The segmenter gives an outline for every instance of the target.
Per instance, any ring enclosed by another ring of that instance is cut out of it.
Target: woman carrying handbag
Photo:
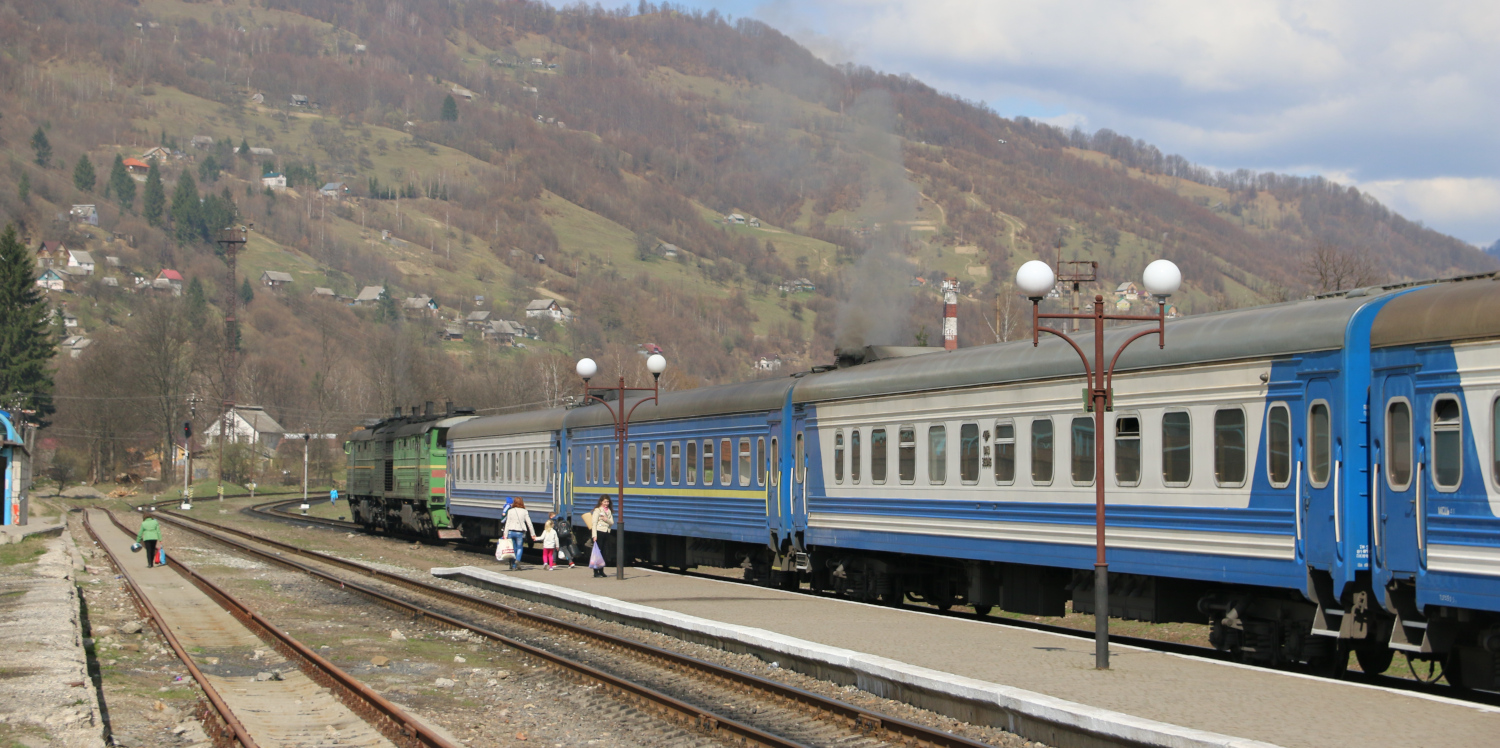
[[[594,570],[594,577],[601,578],[606,576],[603,570],[615,555],[614,539],[611,533],[614,522],[611,499],[606,495],[602,495],[592,511],[584,515],[586,525],[589,529],[594,548],[591,554],[589,566]]]

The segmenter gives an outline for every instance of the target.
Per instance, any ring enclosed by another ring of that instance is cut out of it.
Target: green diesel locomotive
[[[449,428],[475,417],[473,408],[453,409],[450,402],[441,413],[434,412],[433,403],[428,401],[420,414],[415,406],[407,416],[398,406],[393,415],[354,433],[344,444],[347,461],[347,495],[355,520],[369,530],[385,532],[409,532],[446,538],[460,537],[447,511],[447,434]]]

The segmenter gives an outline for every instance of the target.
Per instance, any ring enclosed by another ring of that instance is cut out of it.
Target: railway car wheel
[[[1361,647],[1355,649],[1355,658],[1361,670],[1368,675],[1380,675],[1390,668],[1395,651],[1387,647]]]
[[[980,617],[988,616],[992,610],[992,605],[974,605],[973,607],[976,615]]]

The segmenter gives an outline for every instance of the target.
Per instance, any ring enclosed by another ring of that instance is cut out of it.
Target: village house
[[[95,268],[95,263],[89,252],[81,250],[67,250],[67,268],[74,269],[84,275],[93,275]]]
[[[336,298],[336,294],[331,288],[321,287],[315,287],[312,292],[311,296],[315,298],[326,299],[331,299]]]
[[[780,291],[788,293],[808,292],[812,292],[816,291],[816,285],[810,280],[806,278],[800,278],[788,281],[781,283],[778,287]]]
[[[66,284],[70,277],[65,274],[60,272],[57,268],[47,267],[39,274],[35,284],[49,292],[54,291],[61,292],[66,289]]]
[[[69,213],[70,219],[75,222],[94,226],[98,226],[98,213],[97,206],[93,204],[76,204],[71,206]]]
[[[319,189],[319,196],[327,198],[340,198],[350,193],[349,189],[344,182],[328,182]]]
[[[516,339],[526,337],[525,328],[514,322],[507,320],[495,320],[488,324],[486,336],[493,339],[502,346],[511,346],[515,344]]]
[[[100,279],[102,285],[114,288],[118,288],[119,286],[118,279],[113,276],[107,276]]]
[[[259,92],[254,94],[250,98],[251,102],[255,104],[263,104],[265,100],[264,94]]]
[[[489,326],[489,323],[492,312],[483,310],[470,312],[465,319],[465,324],[475,328],[482,329]]]
[[[676,259],[679,255],[680,251],[678,247],[670,243],[660,242],[655,249],[655,252],[666,259]]]
[[[309,107],[311,103],[307,95],[295,94],[290,95],[290,105],[296,107]]]
[[[211,443],[216,444],[222,429],[227,435],[226,443],[251,445],[262,458],[271,459],[286,433],[282,426],[259,406],[244,405],[235,407],[229,412],[214,421],[204,432],[204,437]]]
[[[275,155],[274,149],[263,147],[257,147],[253,146],[249,149],[251,156],[268,157],[274,157]]]
[[[778,354],[770,358],[763,356],[758,358],[755,364],[755,368],[760,371],[775,371],[781,369],[782,362]]]
[[[440,334],[441,339],[448,341],[462,341],[464,338],[464,329],[462,325],[456,324],[445,325],[443,330]]]
[[[1119,284],[1116,289],[1115,294],[1118,298],[1124,299],[1130,301],[1136,301],[1139,297],[1139,290],[1136,284],[1130,281],[1126,281]]]
[[[293,283],[295,278],[290,274],[285,272],[268,270],[264,271],[260,279],[263,285],[273,288],[276,288]]]
[[[120,258],[116,256],[105,256],[105,262],[107,267],[114,268],[121,268],[121,263]]]
[[[142,161],[148,162],[152,160],[156,160],[160,162],[165,162],[170,159],[172,155],[170,151],[164,147],[156,146],[142,153],[140,157]]]
[[[193,148],[204,149],[213,148],[215,140],[210,136],[203,135],[193,136],[190,143]]]
[[[744,215],[737,213],[734,213],[724,216],[725,222],[732,225],[743,225],[746,223],[746,219]]]
[[[457,85],[450,87],[450,91],[454,96],[463,98],[467,101],[472,101],[476,96],[475,92]]]
[[[354,305],[373,305],[379,302],[384,294],[383,288],[378,286],[368,286],[363,288],[354,300]]]
[[[63,244],[57,241],[42,241],[36,252],[37,259],[36,263],[38,267],[62,267],[67,264],[68,252]]]
[[[174,296],[180,296],[184,281],[183,277],[178,271],[171,269],[162,269],[152,282],[152,287],[157,290],[171,291]]]
[[[72,312],[63,311],[61,317],[64,327],[69,329],[78,327],[79,321],[75,314],[70,313]]]
[[[530,318],[546,318],[561,323],[571,322],[573,315],[569,308],[561,307],[556,300],[546,299],[530,300],[525,310],[525,317]]]
[[[79,358],[86,348],[90,346],[92,342],[91,339],[78,335],[70,335],[65,338],[60,345],[60,349],[68,352],[70,358]]]
[[[123,164],[127,171],[139,181],[144,181],[151,166],[144,161],[133,157],[123,159]]]
[[[436,301],[429,297],[424,295],[420,296],[409,297],[403,301],[403,309],[409,313],[415,313],[427,316],[435,316],[438,309],[438,305]]]
[[[263,187],[277,191],[281,191],[287,189],[287,181],[284,174],[277,172],[263,174],[261,181]]]

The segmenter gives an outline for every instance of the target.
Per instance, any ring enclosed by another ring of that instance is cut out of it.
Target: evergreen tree
[[[205,290],[199,278],[195,277],[189,283],[185,295],[187,302],[187,312],[190,324],[196,329],[203,329],[207,320],[207,302]]]
[[[105,197],[112,195],[124,210],[132,210],[137,190],[135,180],[130,176],[124,165],[122,156],[117,154],[105,191]]]
[[[23,170],[18,183],[18,196],[21,202],[25,203],[29,202],[30,185],[29,174]]]
[[[246,138],[242,138],[242,142],[239,148],[238,156],[247,161],[251,160],[252,155],[250,152],[250,147]]]
[[[211,183],[217,180],[219,175],[220,167],[217,161],[212,154],[208,154],[200,164],[198,170],[201,180],[207,183]]]
[[[249,305],[253,300],[255,295],[253,287],[247,276],[243,281],[239,293],[242,305]]]
[[[144,190],[142,214],[150,225],[154,227],[160,227],[163,223],[164,212],[166,204],[166,198],[157,161],[152,159],[148,172]]]
[[[451,94],[446,96],[442,104],[440,120],[450,122],[456,122],[458,118],[458,111],[454,97]]]
[[[204,238],[202,209],[195,181],[189,172],[184,171],[178,179],[172,200],[170,211],[175,236],[180,244]]]
[[[382,294],[377,304],[376,311],[377,321],[393,324],[400,320],[400,314],[395,301],[391,294],[388,283],[382,285]]]
[[[36,164],[44,168],[49,165],[52,154],[52,148],[48,139],[42,127],[38,126],[30,141],[30,145],[34,151]]]
[[[13,225],[8,225],[0,236],[0,407],[35,411],[37,420],[44,426],[46,417],[53,413],[52,394],[53,384],[49,366],[56,350],[56,341],[49,324],[50,310],[40,290],[35,284],[35,262],[21,242]]]
[[[76,188],[84,192],[92,192],[97,180],[95,168],[87,155],[83,153],[78,160],[73,173],[73,180]]]

